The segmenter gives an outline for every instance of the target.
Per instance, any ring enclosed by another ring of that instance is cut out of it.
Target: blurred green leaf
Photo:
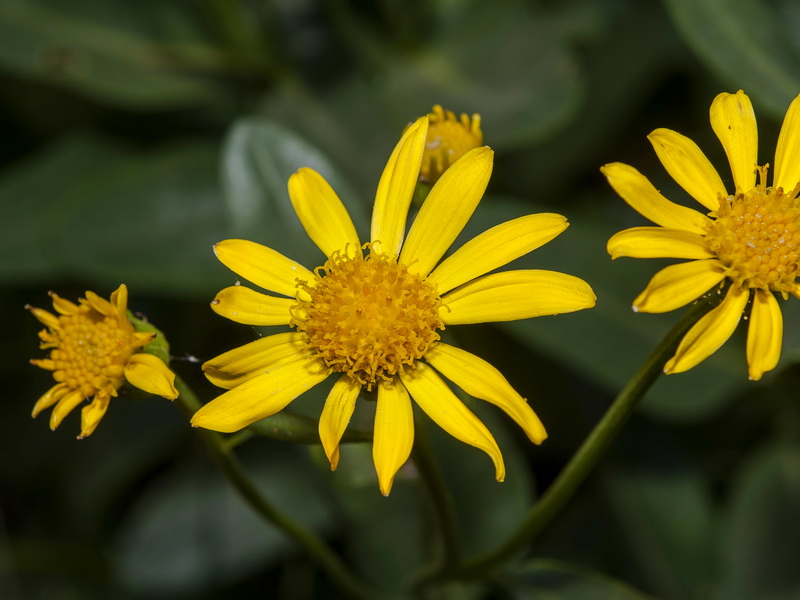
[[[546,560],[534,560],[518,568],[504,571],[500,578],[500,585],[511,593],[516,600],[647,600],[651,597],[636,590],[625,583],[581,567],[560,561]]]
[[[289,441],[304,444],[320,444],[319,425],[318,419],[295,414],[288,410],[284,410],[250,425],[248,429],[262,436],[283,441]],[[343,443],[371,441],[372,437],[371,432],[356,430],[348,427],[340,441]]]
[[[295,545],[280,531],[264,522],[236,493],[214,467],[183,464],[153,483],[140,498],[121,525],[117,540],[116,566],[120,580],[130,589],[140,593],[161,594],[198,594],[236,581],[293,551]],[[245,463],[249,474],[275,506],[294,520],[318,533],[329,531],[333,525],[333,516],[301,453],[286,444],[252,455]],[[297,477],[299,471],[306,471],[307,476]]]
[[[42,0],[7,0],[0,4],[0,64],[18,73],[58,84],[95,97],[132,108],[171,108],[203,105],[219,102],[224,96],[222,87],[209,76],[200,76],[197,72],[217,70],[225,66],[225,58],[201,38],[196,26],[171,3],[134,3],[81,0],[66,4]]]
[[[765,447],[745,466],[732,493],[732,504],[726,520],[725,534],[722,539],[722,567],[723,575],[720,597],[730,600],[795,600],[800,592],[800,571],[797,566],[800,553],[800,449],[796,446],[776,446]]]
[[[800,92],[800,72],[797,68],[800,57],[797,46],[790,41],[797,36],[772,3],[755,0],[665,0],[665,4],[677,28],[701,60],[735,91],[740,87],[751,95],[777,118],[784,114],[790,101]]]

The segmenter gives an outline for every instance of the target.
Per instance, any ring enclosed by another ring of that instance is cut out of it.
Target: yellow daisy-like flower
[[[483,145],[483,134],[480,127],[480,116],[474,113],[471,118],[467,114],[463,113],[458,117],[450,110],[445,111],[440,105],[436,105],[428,116],[429,120],[429,126],[420,171],[420,177],[423,181],[433,184],[440,178],[444,171],[470,150]]]
[[[489,181],[494,153],[486,146],[471,151],[447,170],[429,194],[403,243],[408,212],[424,150],[428,121],[424,116],[406,131],[391,156],[379,182],[373,212],[370,242],[363,245],[342,202],[326,181],[312,169],[302,168],[289,179],[289,192],[294,209],[310,237],[327,256],[327,262],[313,272],[269,248],[246,240],[225,240],[214,247],[218,259],[246,280],[282,296],[266,295],[237,284],[221,291],[212,303],[213,311],[236,322],[252,325],[291,325],[295,330],[265,337],[206,362],[202,367],[210,381],[229,390],[200,409],[192,418],[193,425],[231,433],[283,409],[295,398],[336,372],[340,374],[327,398],[319,423],[320,440],[334,470],[339,462],[339,444],[362,388],[378,391],[372,453],[382,493],[388,496],[396,473],[409,456],[415,435],[411,399],[435,422],[454,437],[487,452],[494,462],[497,480],[504,480],[503,458],[492,435],[480,420],[457,398],[439,374],[444,375],[469,394],[498,406],[520,425],[534,443],[541,443],[547,434],[531,408],[495,367],[474,355],[439,341],[439,331],[447,325],[512,320],[573,311],[593,306],[596,298],[587,283],[575,277],[550,271],[522,270],[486,274],[558,236],[567,226],[566,218],[553,214],[531,215],[501,224],[476,237],[439,263],[476,208]]]
[[[775,295],[800,297],[797,278],[800,267],[800,105],[800,95],[791,104],[784,119],[776,151],[772,186],[767,186],[767,167],[757,165],[757,127],[751,100],[740,90],[736,94],[722,93],[715,98],[710,109],[710,122],[729,159],[735,189],[730,194],[714,167],[694,142],[673,130],[657,129],[648,136],[659,158],[670,176],[692,197],[706,209],[706,214],[670,202],[640,173],[628,165],[613,162],[601,169],[616,192],[632,207],[660,227],[637,227],[617,233],[607,243],[612,258],[627,256],[642,258],[679,258],[691,261],[670,266],[658,272],[632,306],[637,311],[659,313],[680,308],[724,282],[730,284],[722,303],[698,321],[683,338],[675,354],[665,365],[665,373],[682,372],[694,367],[721,347],[734,331],[750,303],[746,352],[750,379],[757,380],[777,365],[781,350],[783,330],[781,310]]]
[[[46,328],[39,333],[41,349],[50,349],[50,359],[31,359],[32,364],[52,372],[56,383],[36,403],[32,413],[34,418],[42,411],[55,405],[50,418],[50,426],[54,431],[69,413],[85,400],[92,402],[82,409],[80,440],[92,434],[107,410],[110,398],[118,396],[118,391],[125,381],[146,392],[173,399],[179,395],[174,385],[175,376],[159,357],[137,351],[154,339],[156,334],[136,332],[127,315],[127,287],[123,284],[110,296],[110,302],[90,291],[75,304],[50,292],[56,315],[42,309],[25,306]]]

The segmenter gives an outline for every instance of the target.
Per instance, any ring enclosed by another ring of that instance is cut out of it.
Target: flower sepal
[[[162,331],[144,318],[136,317],[131,311],[127,311],[127,317],[133,326],[135,331],[138,333],[151,335],[150,340],[142,346],[141,351],[148,354],[152,354],[162,360],[165,364],[169,364],[170,354],[170,348],[168,340]],[[146,340],[143,335],[142,341]]]

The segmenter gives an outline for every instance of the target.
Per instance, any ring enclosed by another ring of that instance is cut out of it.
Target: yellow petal
[[[758,140],[756,119],[750,98],[740,90],[736,94],[722,93],[717,96],[712,103],[710,110],[710,117],[712,128],[722,144],[728,158],[737,192],[747,192],[755,186],[756,178]]]
[[[291,176],[288,183],[289,194],[295,211],[309,236],[328,258],[336,251],[344,251],[348,246],[353,253],[361,246],[355,227],[345,207],[338,196],[325,179],[317,172],[309,168],[302,168]]]
[[[699,320],[684,337],[680,343],[675,355],[665,365],[664,370],[666,374],[683,372],[692,368],[704,360],[722,346],[732,335],[741,317],[749,296],[749,289],[735,287],[731,287],[722,303]]]
[[[568,227],[567,218],[550,212],[525,216],[503,223],[488,230],[469,241],[448,257],[429,275],[428,281],[435,285],[439,294],[443,294],[464,283],[498,268],[554,239]]]
[[[381,493],[387,497],[391,490],[396,473],[408,459],[413,445],[414,437],[413,413],[408,391],[398,380],[391,385],[381,384],[378,388],[378,397],[374,424],[373,459]]]
[[[727,197],[727,192],[720,176],[706,156],[692,140],[674,131],[667,129],[656,129],[648,137],[656,152],[662,164],[673,179],[691,196],[701,204],[713,212],[719,208],[719,199]]]
[[[52,387],[43,395],[39,398],[34,407],[32,413],[32,417],[35,418],[44,410],[52,406],[61,400],[71,389],[70,387],[63,383],[58,383]]]
[[[444,297],[440,315],[445,325],[506,321],[571,312],[595,306],[596,297],[590,286],[585,281],[570,275],[546,270],[519,270],[486,275],[458,288]]]
[[[61,398],[56,405],[51,413],[49,426],[50,425],[51,430],[56,430],[65,417],[84,400],[83,394],[78,390],[72,390]]]
[[[540,444],[546,439],[547,434],[543,425],[526,400],[515,391],[499,370],[484,360],[464,350],[439,342],[426,353],[425,358],[433,367],[471,396],[490,402],[503,410],[521,427],[533,443]]]
[[[665,229],[661,227],[635,227],[620,232],[611,237],[607,244],[607,249],[612,259],[622,257],[645,258],[667,258],[702,259],[715,257],[714,253],[707,249],[704,237],[696,233],[673,229]]]
[[[308,342],[306,334],[292,331],[264,337],[224,353],[204,363],[202,368],[207,378],[216,386],[227,389],[231,389],[260,374],[280,364],[294,361],[302,357]]]
[[[492,170],[493,152],[489,147],[480,147],[469,151],[446,170],[431,190],[420,210],[410,230],[399,257],[399,262],[406,264],[410,272],[427,275],[444,254],[464,227],[478,205],[488,184]]]
[[[110,302],[118,319],[122,323],[128,323],[127,315],[128,291],[126,284],[122,284],[110,295]]]
[[[638,312],[659,313],[667,312],[682,307],[698,298],[724,279],[725,275],[722,264],[717,259],[706,259],[693,261],[669,266],[656,273],[644,291],[634,300],[633,309]]]
[[[235,322],[251,325],[288,325],[291,317],[290,312],[291,307],[296,304],[296,300],[265,295],[243,286],[236,285],[226,288],[220,291],[211,303],[211,307],[214,312]]]
[[[347,374],[343,374],[333,386],[327,398],[319,420],[319,433],[323,448],[329,460],[332,471],[337,468],[339,460],[339,443],[353,414],[358,396],[361,389],[361,384],[351,378]]]
[[[381,242],[374,247],[377,251],[392,255],[399,254],[405,230],[406,219],[412,196],[419,174],[428,126],[428,118],[426,116],[419,119],[405,131],[389,159],[379,182],[373,210],[371,226],[371,242]]]
[[[800,181],[800,94],[791,103],[784,118],[776,150],[773,181],[774,187],[782,187],[786,193],[790,193]]]
[[[247,240],[230,239],[214,244],[214,251],[218,259],[226,266],[240,276],[267,290],[292,297],[296,295],[298,279],[302,281],[310,282],[314,280],[313,273],[298,263],[270,248]]]
[[[60,297],[54,292],[50,291],[49,294],[52,300],[54,309],[59,313],[63,315],[70,315],[74,314],[80,310],[78,306],[70,301]]]
[[[660,226],[670,229],[679,229],[704,235],[709,218],[695,210],[673,203],[660,194],[648,179],[632,167],[621,163],[611,163],[601,168],[601,172],[606,176],[611,186],[629,205],[646,218]]]
[[[38,320],[47,327],[51,329],[58,330],[59,328],[59,324],[58,317],[46,310],[26,305],[26,309]]]
[[[497,481],[503,481],[505,477],[505,469],[502,455],[491,433],[481,421],[461,402],[433,369],[423,363],[418,363],[416,369],[406,371],[399,376],[417,404],[437,425],[456,439],[486,452],[494,463]]]
[[[204,406],[192,417],[191,424],[195,427],[200,427],[226,433],[238,431],[257,421],[280,411],[301,394],[324,380],[329,375],[317,359],[304,359],[280,365],[271,370],[256,377],[221,395]]]
[[[746,349],[750,380],[759,380],[765,372],[773,369],[777,366],[781,353],[783,334],[783,321],[781,309],[775,296],[770,292],[758,289],[754,295],[751,310]]]
[[[125,377],[130,384],[148,393],[157,395],[171,400],[178,397],[178,392],[174,385],[175,375],[160,358],[151,354],[143,353],[131,355],[126,364],[124,370]]]
[[[109,394],[102,391],[95,396],[93,402],[83,408],[81,412],[81,432],[77,439],[83,439],[89,436],[93,433],[105,414],[110,402],[110,398]]]
[[[99,296],[95,293],[91,291],[86,291],[85,298],[89,305],[98,312],[106,316],[110,316],[115,314],[115,310],[109,301]]]

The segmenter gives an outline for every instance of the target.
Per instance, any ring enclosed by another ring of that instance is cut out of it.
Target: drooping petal
[[[782,187],[786,193],[791,193],[800,181],[800,94],[791,103],[784,118],[776,149],[773,182],[774,187]]]
[[[736,94],[721,93],[713,101],[710,110],[710,117],[712,128],[723,146],[729,161],[737,192],[747,192],[755,186],[756,178],[758,138],[756,119],[750,98],[740,90]]]
[[[505,468],[501,452],[489,430],[455,395],[437,373],[430,367],[423,363],[418,363],[417,368],[401,373],[400,378],[417,404],[437,425],[456,439],[486,452],[494,463],[497,481],[503,481],[505,477]]]
[[[776,298],[771,292],[758,289],[754,294],[749,322],[746,350],[749,374],[749,380],[759,380],[765,372],[773,369],[777,366],[781,353],[783,334],[783,321],[781,309]]]
[[[665,365],[664,370],[666,374],[683,372],[692,368],[704,360],[722,346],[732,335],[741,317],[749,296],[749,288],[731,287],[720,305],[705,315],[689,330],[680,343],[675,355]]]
[[[85,295],[85,301],[93,308],[100,313],[106,316],[110,316],[115,314],[115,310],[109,301],[99,296],[95,293],[91,291],[87,291]]]
[[[319,433],[323,448],[333,471],[337,468],[339,460],[339,443],[353,414],[358,396],[362,385],[344,373],[333,386],[327,398],[319,420]]]
[[[466,282],[485,274],[510,262],[545,244],[555,238],[568,227],[567,219],[561,215],[550,213],[542,213],[521,217],[498,225],[477,236],[462,246],[438,265],[429,276],[428,281],[436,286],[439,294],[443,294]]]
[[[192,417],[191,424],[195,427],[200,427],[226,433],[238,431],[257,421],[280,411],[301,394],[324,380],[329,375],[317,359],[303,359],[280,365],[224,393],[204,406]]]
[[[290,312],[291,307],[297,302],[293,299],[276,297],[263,294],[246,287],[237,285],[228,287],[220,291],[211,303],[212,310],[216,313],[235,322],[251,325],[288,325],[291,317]]]
[[[576,311],[594,306],[596,297],[590,286],[584,281],[571,275],[545,270],[518,270],[486,275],[462,286],[444,296],[440,316],[443,322],[447,325],[516,320],[545,315],[552,315]]]
[[[60,314],[65,315],[71,315],[76,313],[79,309],[78,305],[57,295],[54,291],[47,292],[51,297],[54,309]]]
[[[240,276],[264,289],[287,296],[295,297],[298,279],[302,281],[310,282],[314,280],[314,274],[303,266],[272,249],[257,243],[246,240],[228,239],[214,245],[214,251],[218,259],[226,266]]]
[[[464,227],[478,205],[488,184],[492,170],[493,154],[491,149],[484,146],[469,151],[446,170],[431,190],[420,210],[410,230],[399,257],[399,262],[406,264],[410,272],[427,275],[445,253]]]
[[[81,412],[81,432],[77,439],[84,439],[92,434],[102,419],[106,412],[110,402],[110,395],[100,390],[91,403],[83,408]]]
[[[661,128],[652,132],[648,137],[656,152],[662,164],[673,179],[691,196],[701,204],[713,212],[719,208],[719,199],[727,197],[727,192],[720,176],[709,160],[693,140],[674,131]]]
[[[171,400],[178,397],[178,392],[174,385],[175,375],[159,357],[146,353],[139,353],[131,356],[126,363],[124,370],[125,377],[130,384],[148,393],[157,395]]]
[[[439,342],[426,353],[425,358],[433,367],[471,396],[490,402],[503,410],[522,428],[530,440],[536,444],[540,444],[546,439],[547,434],[543,425],[526,400],[515,391],[499,370],[484,360],[462,349]]]
[[[35,418],[44,410],[52,406],[61,400],[71,389],[70,387],[63,383],[58,383],[52,387],[43,395],[39,399],[36,403],[32,411],[32,417]]]
[[[307,344],[307,337],[303,333],[292,331],[268,336],[233,349],[218,356],[208,361],[202,365],[202,369],[209,380],[216,386],[227,389],[231,389],[260,374],[280,364],[293,361],[302,357]]]
[[[56,430],[65,417],[82,402],[84,401],[84,395],[78,390],[73,390],[62,396],[51,413],[49,423],[51,430]]]
[[[43,324],[50,329],[57,330],[59,329],[58,317],[46,310],[26,305],[26,309],[38,320]]]
[[[392,255],[399,254],[404,234],[408,211],[419,174],[428,126],[428,116],[419,119],[406,130],[389,159],[378,184],[371,222],[371,242],[380,241],[379,247],[373,246],[377,251]]]
[[[290,177],[288,184],[289,195],[295,211],[312,241],[329,257],[336,251],[343,251],[349,246],[351,252],[358,250],[361,244],[354,225],[344,205],[334,190],[320,174],[309,168],[302,168]]]
[[[613,259],[621,257],[646,258],[667,258],[700,259],[712,258],[716,255],[707,248],[704,237],[696,233],[674,229],[667,229],[660,227],[635,227],[620,232],[612,236],[607,243],[607,250]]]
[[[373,436],[373,460],[377,475],[381,493],[386,497],[390,493],[396,473],[405,463],[410,455],[414,439],[414,430],[413,413],[408,391],[398,380],[391,385],[379,384]]]
[[[110,295],[110,302],[116,315],[118,320],[122,323],[128,323],[127,316],[128,292],[126,284],[122,284]]]
[[[646,218],[660,226],[670,229],[678,229],[701,234],[705,233],[709,219],[698,211],[673,203],[660,194],[647,178],[631,166],[620,163],[610,163],[601,168],[601,172],[606,176],[611,186],[629,205]]]
[[[697,299],[723,280],[725,276],[722,264],[716,259],[704,259],[668,266],[655,274],[648,284],[645,290],[634,300],[633,309],[638,312],[659,313],[671,311],[681,307]]]

